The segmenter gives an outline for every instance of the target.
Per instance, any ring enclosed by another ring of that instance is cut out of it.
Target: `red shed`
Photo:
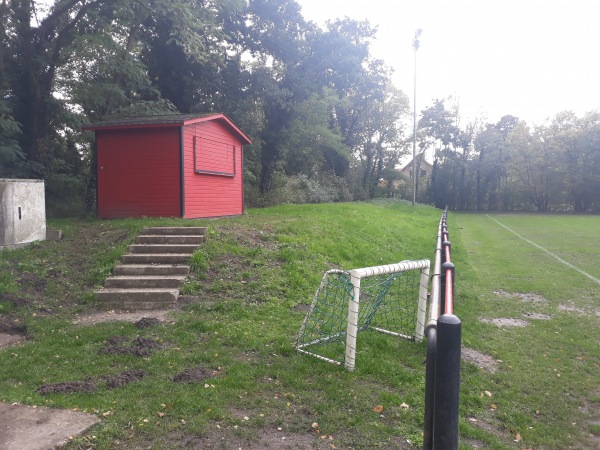
[[[243,198],[243,145],[253,143],[225,114],[178,114],[172,115],[134,117],[88,124],[82,129],[95,131],[97,150],[98,184],[97,191],[97,210],[99,218],[156,217],[173,217],[196,218],[237,215],[244,213]]]

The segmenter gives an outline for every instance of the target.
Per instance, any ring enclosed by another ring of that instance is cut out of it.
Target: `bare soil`
[[[202,382],[211,378],[215,377],[219,372],[211,369],[200,366],[192,368],[188,368],[184,370],[173,378],[173,382],[183,383]]]
[[[561,304],[556,308],[560,311],[563,311],[577,314],[582,315],[588,315],[588,313],[584,310],[580,308],[574,306]]]
[[[144,370],[130,370],[111,376],[105,377],[107,388],[114,389],[142,379],[145,377],[146,373]]]
[[[547,301],[544,297],[539,294],[535,293],[519,293],[521,292],[511,293],[501,289],[493,292],[493,293],[501,297],[506,298],[515,298],[519,299],[524,302],[537,303],[547,303]]]
[[[81,381],[72,381],[68,382],[64,382],[52,383],[45,384],[39,387],[36,391],[41,395],[45,395],[59,393],[59,394],[80,393],[92,393],[96,391],[96,387],[93,383]]]
[[[500,367],[499,363],[496,359],[491,356],[473,349],[466,347],[462,347],[461,352],[461,356],[463,360],[474,365],[483,370],[493,373],[497,371]]]
[[[524,319],[541,320],[551,320],[552,316],[548,314],[541,313],[535,312],[528,312],[523,314]]]
[[[149,320],[156,325],[163,323],[174,323],[175,319],[170,314],[174,311],[170,309],[168,310],[136,311],[137,312],[114,311],[101,311],[85,314],[78,315],[73,322],[74,324],[85,325],[92,325],[105,322],[110,322],[121,321],[135,323],[138,328],[140,328],[137,322],[142,322],[142,329]]]
[[[524,327],[530,324],[528,322],[518,318],[496,318],[492,319],[484,318],[480,318],[480,321],[484,323],[493,324],[499,327]]]
[[[163,345],[151,339],[142,337],[138,337],[132,342],[128,342],[128,340],[125,336],[116,335],[107,340],[103,348],[99,350],[99,354],[116,355],[131,355],[139,357],[145,357],[150,355],[154,350],[162,348]]]

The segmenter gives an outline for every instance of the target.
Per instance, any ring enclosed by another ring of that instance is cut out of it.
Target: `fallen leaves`
[[[377,413],[382,413],[384,409],[385,408],[381,405],[378,405],[373,408],[373,411]]]
[[[519,432],[517,432],[515,437],[514,442],[520,442],[522,441],[522,437]]]

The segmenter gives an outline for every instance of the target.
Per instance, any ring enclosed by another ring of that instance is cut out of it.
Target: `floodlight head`
[[[413,44],[414,50],[415,48],[415,52],[419,49],[420,45],[419,38],[422,32],[422,28],[421,30],[420,28],[416,30],[414,39]]]

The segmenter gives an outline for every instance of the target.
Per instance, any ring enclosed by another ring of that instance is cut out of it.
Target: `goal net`
[[[405,261],[395,264],[357,269],[348,271],[330,270],[325,273],[317,290],[309,310],[304,320],[297,338],[295,347],[298,351],[338,365],[343,365],[350,371],[354,370],[355,364],[357,334],[365,330],[372,330],[415,341],[421,341],[423,337],[426,312],[427,292],[430,263],[428,259],[416,261]]]

